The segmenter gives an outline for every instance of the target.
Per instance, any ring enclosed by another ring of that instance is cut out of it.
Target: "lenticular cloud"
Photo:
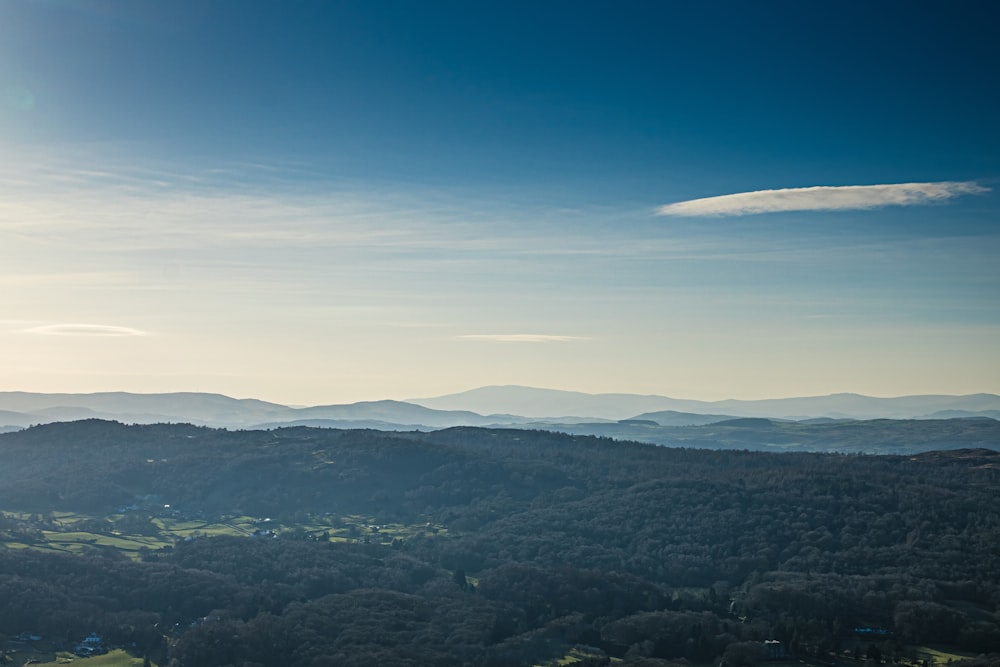
[[[940,182],[850,186],[821,186],[753,191],[691,200],[665,205],[657,209],[657,215],[682,217],[735,216],[788,211],[826,211],[868,209],[889,206],[904,206],[925,204],[945,201],[964,194],[978,194],[989,192],[989,189],[967,180],[967,182]]]

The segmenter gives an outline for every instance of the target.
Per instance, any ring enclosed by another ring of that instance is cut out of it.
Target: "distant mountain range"
[[[952,395],[920,395],[889,398],[880,398],[848,393],[821,396],[755,400],[737,400],[705,401],[671,398],[653,395],[619,394],[594,394],[516,386],[489,386],[455,394],[425,399],[412,399],[408,402],[436,409],[508,413],[532,417],[552,418],[567,415],[577,415],[619,420],[650,412],[673,411],[700,414],[714,414],[745,417],[764,417],[800,420],[819,417],[865,419],[886,418],[902,419],[915,418],[933,418],[936,413],[947,411],[961,411],[963,416],[990,416],[983,413],[992,412],[994,416],[1000,415],[1000,396],[992,394]]]
[[[880,398],[851,394],[748,401],[728,400],[711,402],[632,394],[593,394],[514,386],[492,386],[451,395],[405,401],[384,400],[338,405],[295,407],[253,399],[236,399],[219,394],[197,393],[138,394],[119,392],[84,394],[45,394],[21,392],[0,392],[0,430],[12,430],[38,424],[96,418],[131,423],[185,423],[226,428],[272,428],[298,426],[351,429],[402,430],[428,430],[464,426],[541,429],[674,445],[782,449],[793,448],[850,451],[880,451],[879,441],[907,439],[919,450],[968,446],[1000,448],[1000,396],[985,393],[963,396],[931,395]],[[843,427],[859,420],[895,420],[899,423],[865,421],[864,432]]]
[[[171,423],[180,422],[228,428],[270,427],[301,422],[375,422],[387,426],[406,426],[432,428],[520,423],[528,420],[509,415],[490,417],[468,411],[432,409],[411,403],[390,400],[361,402],[351,404],[304,407],[293,407],[252,399],[236,399],[217,394],[193,393],[137,394],[119,392],[84,394],[44,394],[20,392],[0,392],[0,424],[18,426],[93,418],[115,420],[127,423]]]

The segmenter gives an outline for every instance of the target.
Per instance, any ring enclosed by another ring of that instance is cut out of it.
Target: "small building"
[[[786,656],[786,652],[783,643],[779,640],[765,640],[764,645],[764,655],[765,659],[784,659]]]
[[[74,649],[74,653],[81,657],[86,657],[103,654],[106,650],[103,644],[103,638],[96,633],[91,633],[80,642]]]

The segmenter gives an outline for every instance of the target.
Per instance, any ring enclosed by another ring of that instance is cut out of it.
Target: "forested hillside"
[[[965,450],[900,457],[679,449],[544,432],[466,428],[403,434],[301,428],[234,432],[180,425],[124,426],[110,421],[54,424],[0,436],[0,540],[0,635],[37,632],[66,640],[99,630],[111,643],[177,666],[266,665],[543,665],[578,644],[593,647],[592,660],[614,655],[632,664],[725,661],[733,667],[762,660],[758,642],[778,639],[790,654],[813,660],[917,660],[921,646],[933,642],[970,655],[1000,650],[1000,452]],[[162,549],[171,521],[215,521],[235,527],[241,517],[267,517],[265,537],[189,535]],[[136,534],[160,541],[127,557],[113,542]],[[94,536],[65,554],[56,537],[70,530]]]
[[[669,416],[664,426],[654,420],[663,418],[654,413],[651,418],[641,418],[614,423],[549,424],[548,429],[570,434],[603,436],[675,447],[715,449],[744,449],[779,452],[825,452],[904,455],[936,450],[983,448],[1000,450],[1000,420],[983,417],[940,419],[902,420],[898,419],[781,421],[764,418],[716,418],[704,423],[696,421],[703,415],[692,415],[685,420],[688,425],[671,425]],[[537,424],[525,428],[542,428]]]

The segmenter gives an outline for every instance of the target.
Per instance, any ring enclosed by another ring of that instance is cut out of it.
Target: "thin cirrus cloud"
[[[943,202],[962,195],[987,193],[990,189],[971,181],[935,182],[850,186],[820,186],[752,191],[683,201],[662,206],[657,209],[657,215],[683,217],[736,216],[789,211],[828,211],[869,209],[890,206],[908,206]]]
[[[134,336],[142,336],[146,333],[133,328],[109,325],[85,324],[54,324],[35,327],[25,330],[26,333],[45,335],[70,336],[96,336],[111,337]]]
[[[460,340],[464,340],[494,342],[537,343],[567,342],[583,340],[588,340],[584,337],[561,335],[537,334],[468,334],[454,337]]]
[[[516,241],[497,234],[482,234],[482,220],[470,220],[465,199],[407,191],[389,192],[377,188],[329,191],[289,190],[280,179],[263,180],[250,193],[221,176],[198,174],[187,178],[184,174],[111,164],[102,169],[76,169],[57,160],[39,158],[26,166],[0,165],[0,180],[9,191],[0,200],[0,226],[16,240],[41,244],[47,248],[90,249],[104,254],[226,247],[230,249],[331,246],[360,248],[372,252],[403,249],[492,251],[521,248]]]

